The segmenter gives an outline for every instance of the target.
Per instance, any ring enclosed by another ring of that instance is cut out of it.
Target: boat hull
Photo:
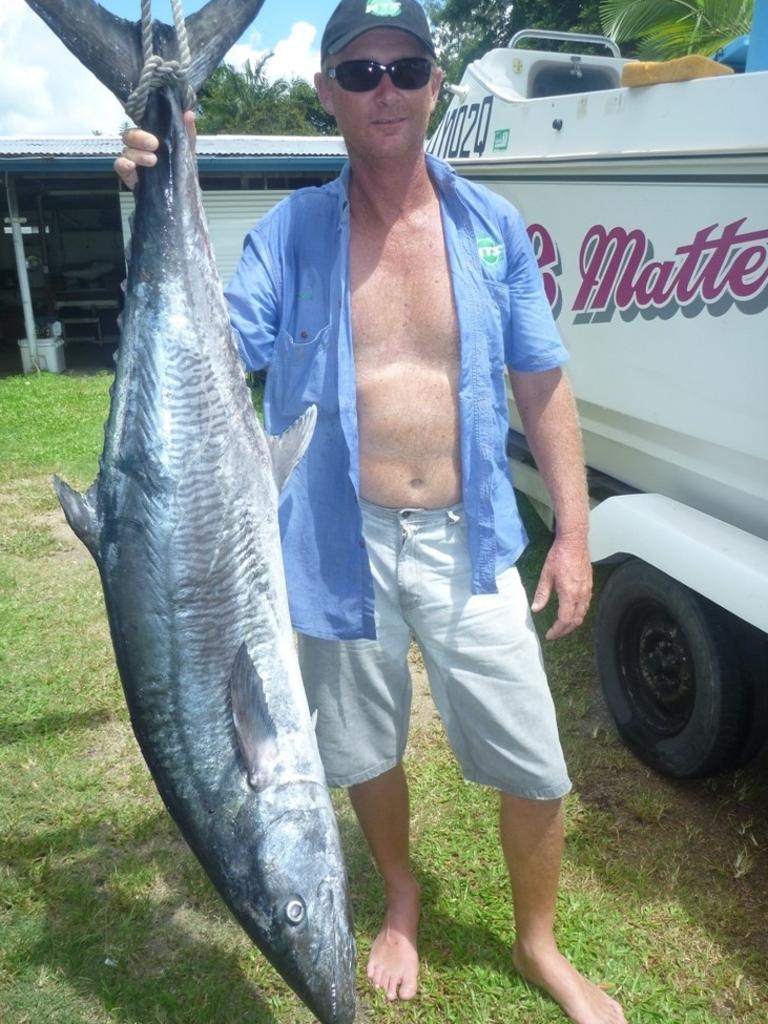
[[[615,88],[583,96],[567,95],[528,100],[492,80],[502,62],[499,50],[468,69],[459,95],[429,146],[434,153],[449,157],[459,173],[487,185],[514,203],[525,219],[558,327],[572,357],[569,368],[582,424],[588,465],[634,489],[663,494],[768,540],[768,132],[763,118],[749,114],[768,107],[768,73],[638,89]],[[470,123],[473,106],[481,119],[484,103],[488,113],[481,131],[486,143],[475,147],[472,134],[461,154],[462,131],[449,126]],[[520,419],[510,402],[511,426],[521,432]],[[495,149],[509,139],[507,151]]]

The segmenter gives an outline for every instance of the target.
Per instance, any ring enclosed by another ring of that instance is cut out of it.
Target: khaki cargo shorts
[[[498,594],[473,595],[470,588],[471,568],[462,506],[436,510],[388,509],[362,502],[364,534],[375,585],[376,640],[330,641],[299,635],[299,656],[311,712],[317,710],[317,736],[329,786],[344,787],[368,781],[401,762],[407,743],[412,691],[407,654],[413,637],[422,651],[432,696],[465,779],[530,799],[556,799],[571,789],[558,735],[555,713],[524,588],[514,566],[498,576]]]

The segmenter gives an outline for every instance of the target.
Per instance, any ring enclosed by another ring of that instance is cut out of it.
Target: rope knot
[[[144,63],[138,84],[125,103],[126,112],[138,124],[144,116],[150,91],[166,86],[177,85],[180,90],[183,110],[191,109],[196,104],[196,96],[187,79],[187,75],[191,61],[186,25],[183,15],[181,0],[171,0],[175,27],[181,60],[166,60],[153,52],[151,0],[141,0],[141,8],[142,44]]]

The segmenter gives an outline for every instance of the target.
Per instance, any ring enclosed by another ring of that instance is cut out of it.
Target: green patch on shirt
[[[482,236],[477,239],[478,251],[480,257],[487,266],[496,266],[501,260],[504,254],[504,244],[498,241],[489,236]]]

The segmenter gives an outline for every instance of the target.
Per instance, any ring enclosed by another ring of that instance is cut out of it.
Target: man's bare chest
[[[418,363],[441,364],[447,369],[455,360],[458,347],[456,319],[450,273],[441,230],[437,229],[412,236],[405,231],[378,241],[378,245],[363,237],[353,238],[351,244],[353,337],[355,342],[355,356],[358,367],[383,359]]]

